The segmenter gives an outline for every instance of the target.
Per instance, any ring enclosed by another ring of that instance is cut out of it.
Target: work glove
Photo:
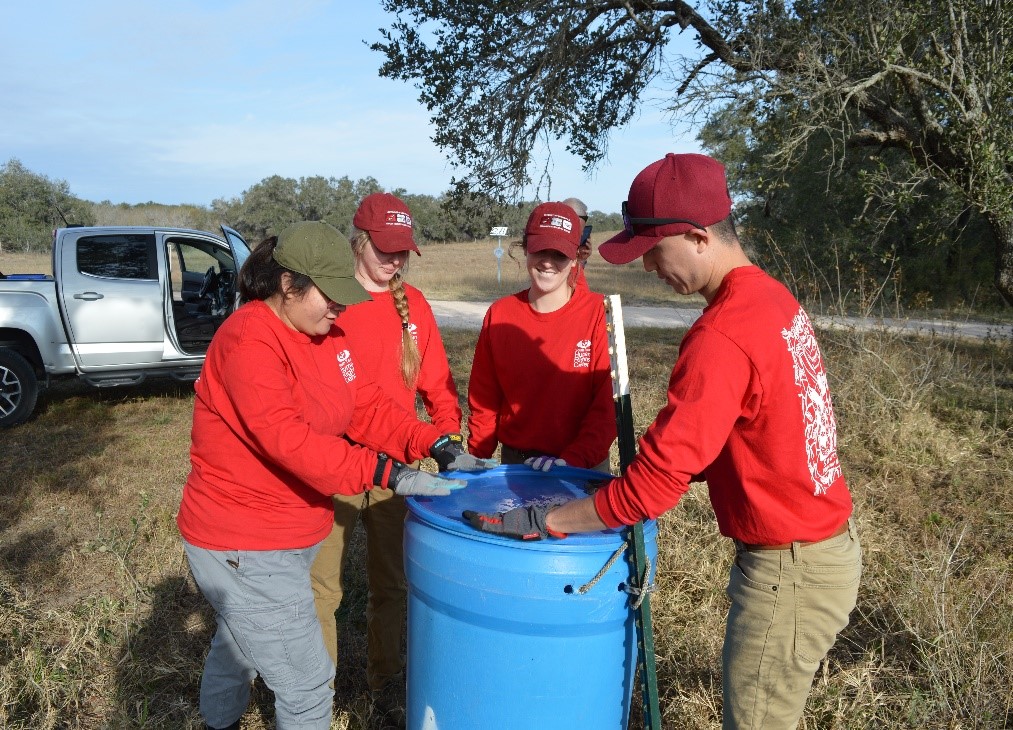
[[[382,453],[379,456],[374,482],[378,486],[389,489],[402,496],[445,496],[456,490],[466,487],[466,482],[459,479],[448,479],[413,468]]]
[[[454,433],[441,436],[430,448],[430,456],[437,462],[440,471],[456,470],[457,471],[472,472],[483,471],[499,465],[495,459],[483,459],[472,456],[465,451],[461,434]]]
[[[535,470],[546,472],[550,471],[553,467],[560,466],[566,466],[567,462],[561,458],[554,457],[550,455],[540,455],[542,456],[532,457],[525,460],[524,464],[529,466]]]
[[[480,531],[528,541],[544,539],[548,537],[565,538],[567,534],[548,529],[545,520],[551,507],[545,506],[529,506],[516,508],[503,513],[493,514],[485,514],[467,510],[462,513],[463,518],[473,527]]]

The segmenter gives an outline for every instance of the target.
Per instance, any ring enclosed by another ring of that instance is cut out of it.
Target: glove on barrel
[[[516,508],[503,513],[493,514],[484,514],[468,510],[462,513],[463,518],[479,531],[495,534],[522,540],[540,540],[548,537],[565,538],[566,534],[547,528],[546,518],[551,507],[541,506],[529,506]]]
[[[430,456],[437,462],[440,471],[458,471],[471,472],[487,470],[499,465],[495,459],[483,459],[472,456],[465,451],[461,434],[446,434],[436,441],[430,448]]]
[[[563,459],[549,455],[540,455],[542,456],[532,457],[525,460],[524,464],[529,466],[535,470],[546,472],[550,471],[553,467],[560,466],[566,466],[567,462]]]
[[[448,479],[413,468],[382,453],[378,457],[378,462],[374,478],[374,484],[380,487],[393,490],[396,494],[404,496],[446,496],[451,492],[465,487],[467,482],[457,479]]]

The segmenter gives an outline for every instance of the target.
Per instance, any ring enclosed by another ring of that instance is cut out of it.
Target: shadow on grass
[[[204,728],[199,713],[199,690],[204,661],[216,628],[214,611],[188,576],[174,576],[161,581],[149,589],[144,601],[152,606],[146,618],[130,631],[117,660],[116,688],[117,714],[128,721],[130,727],[163,728]],[[370,713],[365,672],[366,660],[365,612],[367,597],[365,574],[365,544],[363,528],[359,524],[354,532],[349,551],[348,579],[343,601],[336,615],[339,629],[339,661],[335,682],[335,710],[349,714],[349,728],[360,728],[355,719],[367,718]],[[244,727],[274,727],[274,694],[259,677],[253,683],[250,704],[244,716]]]
[[[89,485],[95,477],[102,475],[104,467],[100,456],[118,436],[112,410],[117,404],[127,400],[152,397],[191,398],[192,384],[159,380],[122,388],[96,389],[76,381],[62,382],[42,393],[34,419],[20,426],[0,431],[0,484],[4,485],[0,498],[0,534],[7,531],[33,510],[35,498],[43,495],[86,496],[100,509],[99,495]]]
[[[116,700],[122,717],[128,718],[132,727],[185,728],[203,728],[198,716],[199,683],[204,657],[210,645],[215,625],[213,610],[187,576],[174,576],[163,580],[149,589],[147,599],[151,607],[148,617],[129,634],[116,665]]]

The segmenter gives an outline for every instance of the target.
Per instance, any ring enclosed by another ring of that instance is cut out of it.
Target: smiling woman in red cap
[[[190,471],[176,518],[194,580],[216,612],[217,629],[205,662],[200,689],[200,709],[208,727],[237,730],[250,697],[251,681],[259,674],[275,695],[276,727],[325,730],[331,726],[334,666],[324,646],[313,605],[309,566],[333,525],[333,495],[381,491],[400,494],[444,494],[465,484],[415,470],[403,463],[432,455],[444,468],[471,469],[481,465],[448,443],[439,427],[419,420],[383,393],[356,359],[336,322],[349,308],[369,298],[354,276],[354,259],[339,231],[323,222],[296,223],[258,245],[238,273],[242,304],[215,334],[195,388]]]
[[[575,263],[583,225],[572,206],[553,201],[537,206],[528,218],[522,242],[530,287],[494,302],[486,314],[476,348],[469,386],[469,452],[488,458],[500,443],[503,463],[526,463],[541,471],[563,464],[608,471],[609,448],[616,435],[603,296],[575,285]]]
[[[836,451],[836,424],[822,357],[808,316],[789,290],[750,262],[736,235],[723,165],[700,154],[670,154],[644,169],[635,179],[623,208],[625,230],[598,248],[608,262],[623,265],[641,256],[645,267],[681,294],[701,293],[708,305],[685,335],[668,386],[667,403],[641,438],[639,452],[622,477],[609,482],[593,496],[554,507],[526,507],[494,516],[466,512],[465,517],[479,530],[518,537],[548,537],[617,527],[660,515],[675,505],[693,481],[706,480],[720,532],[734,541],[736,552],[727,589],[730,602],[722,658],[724,728],[793,729],[798,725],[815,671],[848,621],[856,602],[861,570],[861,551],[852,514],[852,501]]]
[[[359,365],[405,410],[415,415],[416,394],[420,396],[433,425],[461,445],[461,409],[445,351],[431,307],[419,290],[402,281],[411,254],[421,255],[413,237],[413,221],[407,205],[390,193],[374,193],[363,198],[354,216],[350,240],[354,261],[354,277],[370,298],[345,312],[339,324]],[[404,498],[386,491],[335,497],[334,528],[323,543],[311,571],[316,607],[328,653],[337,660],[337,630],[335,616],[343,595],[341,580],[348,547],[357,521],[361,518],[367,535],[366,569],[369,592],[367,611],[367,679],[376,710],[397,724],[403,709],[405,676],[401,640],[406,608],[406,582],[403,565],[403,525],[407,510]]]

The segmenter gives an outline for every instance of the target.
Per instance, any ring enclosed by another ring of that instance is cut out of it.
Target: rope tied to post
[[[649,581],[651,566],[650,556],[645,554],[645,570],[644,574],[640,579],[641,585],[640,587],[627,584],[625,588],[626,592],[636,597],[632,607],[635,610],[639,609],[644,600],[655,590],[655,584]]]
[[[650,556],[647,556],[644,575],[640,577],[641,587],[626,584],[624,590],[632,596],[636,596],[632,606],[634,610],[638,609],[648,595],[655,591],[655,584],[649,582],[651,570]],[[629,541],[624,540],[599,572],[589,581],[577,589],[577,594],[584,595],[599,582],[615,563],[626,551],[629,546]]]

